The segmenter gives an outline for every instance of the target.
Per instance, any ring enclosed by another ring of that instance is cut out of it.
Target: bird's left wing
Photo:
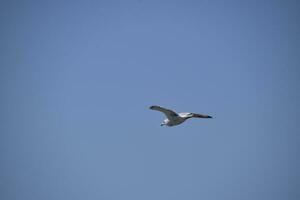
[[[159,106],[153,105],[155,106],[150,106],[150,109],[159,111],[164,113],[169,120],[173,120],[175,117],[178,117],[178,114],[175,112],[169,109],[164,108]]]

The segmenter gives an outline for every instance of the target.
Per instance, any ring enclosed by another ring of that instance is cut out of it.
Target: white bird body
[[[151,106],[150,109],[155,110],[162,112],[166,115],[167,118],[162,121],[164,122],[160,125],[162,126],[165,125],[169,126],[173,126],[178,125],[182,123],[188,119],[191,118],[212,118],[211,116],[207,115],[192,113],[177,113],[169,109],[164,108],[159,106]]]

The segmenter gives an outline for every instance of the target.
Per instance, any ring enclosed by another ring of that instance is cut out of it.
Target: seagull
[[[161,106],[154,105],[149,107],[151,108],[149,109],[159,111],[164,113],[165,114],[167,118],[162,121],[161,126],[165,126],[163,125],[170,126],[175,126],[180,124],[187,120],[187,119],[192,118],[212,118],[211,116],[207,115],[192,113],[177,113],[172,110],[161,107]]]

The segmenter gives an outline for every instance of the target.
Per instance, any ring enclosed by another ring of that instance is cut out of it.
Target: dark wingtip
[[[150,106],[149,109],[153,109],[154,107],[155,106]]]
[[[211,116],[207,116],[207,118],[214,118]]]

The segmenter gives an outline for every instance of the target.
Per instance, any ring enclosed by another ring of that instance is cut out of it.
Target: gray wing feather
[[[192,117],[199,118],[213,118],[211,116],[202,114],[192,113]]]
[[[150,106],[150,109],[158,111],[163,112],[169,120],[172,120],[176,117],[178,117],[178,114],[175,112],[169,109],[164,108],[159,106],[153,105],[155,106]]]

